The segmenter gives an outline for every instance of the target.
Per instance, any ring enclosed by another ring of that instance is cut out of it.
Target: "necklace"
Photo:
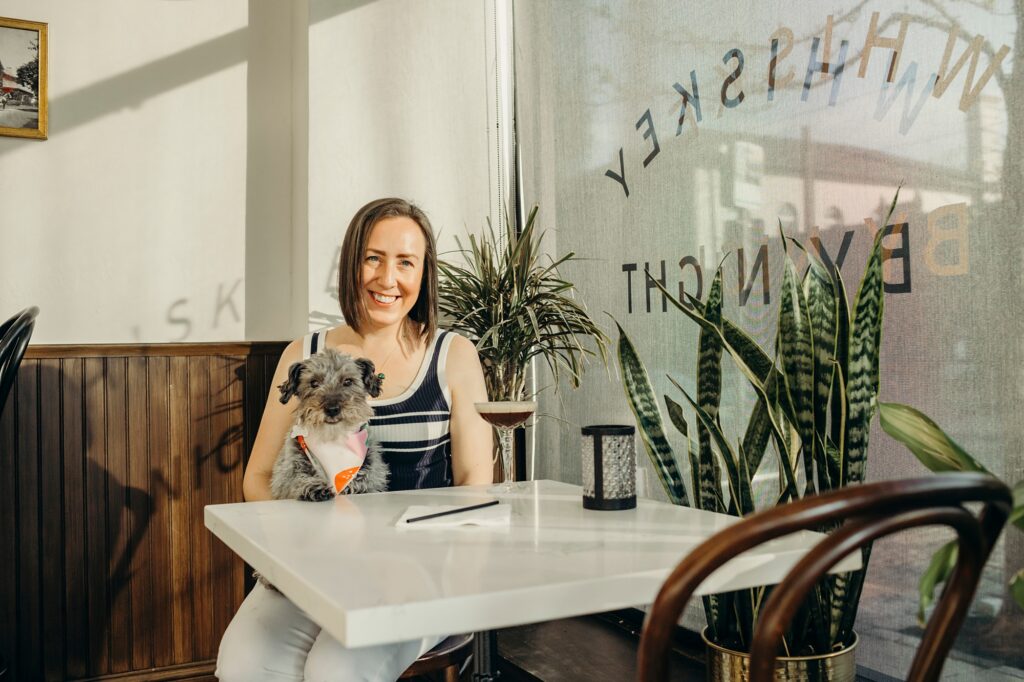
[[[383,370],[394,354],[395,350],[397,350],[401,344],[401,339],[399,338],[385,359],[381,364],[378,370],[377,378],[382,382],[386,379]]]

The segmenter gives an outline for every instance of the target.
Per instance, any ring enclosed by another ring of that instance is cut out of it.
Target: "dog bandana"
[[[293,428],[291,435],[316,469],[324,473],[328,480],[332,481],[337,494],[340,494],[359,471],[366,457],[368,432],[365,424],[360,429],[349,434],[343,439],[332,441],[323,441],[299,431],[297,427]]]

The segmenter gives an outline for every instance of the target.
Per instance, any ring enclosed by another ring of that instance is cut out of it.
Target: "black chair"
[[[27,348],[39,309],[33,306],[18,313],[0,325],[0,414],[2,414],[8,396],[15,380],[19,366]]]
[[[915,682],[939,680],[945,659],[964,620],[985,563],[1012,508],[1012,494],[1008,487],[994,477],[971,473],[950,473],[926,477],[859,485],[807,498],[754,514],[712,536],[687,556],[665,581],[649,613],[643,631],[638,659],[638,680],[653,682],[667,679],[667,660],[672,633],[682,612],[696,588],[729,559],[767,541],[801,530],[813,530],[834,521],[844,524],[807,553],[773,591],[756,624],[751,645],[750,682],[766,682],[772,679],[776,657],[783,635],[809,590],[842,558],[875,539],[917,526],[946,525],[956,531],[959,547],[957,563],[927,625],[907,678]],[[983,503],[981,512],[977,516],[964,507],[964,503]]]
[[[33,306],[18,313],[0,325],[0,414],[2,414],[9,394],[15,380],[19,366],[29,342],[38,312],[38,308]],[[0,655],[0,680],[7,680],[7,661]]]

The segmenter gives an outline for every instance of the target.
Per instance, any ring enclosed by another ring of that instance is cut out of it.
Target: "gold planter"
[[[840,651],[818,656],[792,657],[780,657],[776,659],[774,679],[778,681],[831,682],[854,682],[856,675],[855,650],[857,643],[856,638],[852,645]],[[749,682],[750,654],[735,651],[722,647],[710,641],[705,630],[702,637],[707,646],[707,681],[712,682]]]

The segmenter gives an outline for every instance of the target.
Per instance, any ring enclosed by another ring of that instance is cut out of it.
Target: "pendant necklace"
[[[387,364],[397,348],[401,345],[400,337],[396,342],[396,343],[378,369],[377,377],[382,383],[385,379],[385,375],[383,371],[384,368]]]

